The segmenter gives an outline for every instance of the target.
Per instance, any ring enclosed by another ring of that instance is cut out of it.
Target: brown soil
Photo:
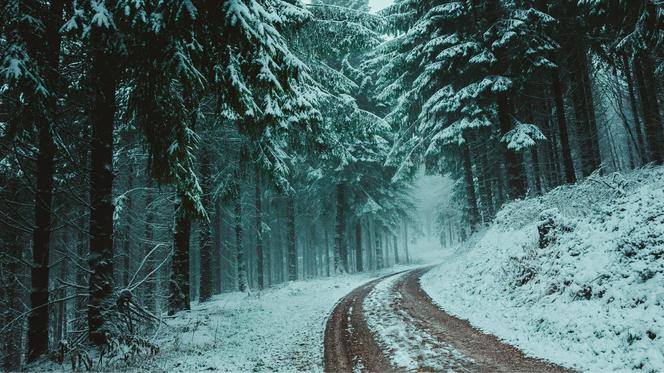
[[[453,347],[473,361],[445,361],[442,365],[461,371],[482,372],[571,372],[563,368],[537,359],[528,357],[513,346],[503,343],[494,336],[480,332],[465,321],[452,316],[440,310],[420,287],[419,279],[430,267],[409,272],[397,281],[393,291],[399,294],[397,305],[415,320],[417,328],[436,338],[440,342]],[[324,344],[324,360],[326,372],[349,372],[354,371],[387,372],[398,371],[390,363],[384,352],[376,342],[367,326],[362,313],[362,302],[382,278],[359,287],[340,300],[334,309],[326,325]],[[441,359],[450,359],[449,354],[441,355]]]

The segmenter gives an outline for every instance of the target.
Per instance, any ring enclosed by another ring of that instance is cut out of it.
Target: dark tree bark
[[[19,371],[21,367],[21,343],[23,332],[21,323],[15,322],[13,326],[9,326],[21,309],[21,283],[19,279],[20,271],[20,262],[22,257],[21,238],[18,229],[4,222],[0,222],[0,226],[2,234],[1,238],[6,245],[2,250],[7,256],[4,261],[6,272],[0,275],[0,279],[4,280],[0,290],[5,302],[5,307],[0,312],[4,325],[8,326],[7,330],[3,332],[4,340],[2,341],[3,369],[7,372]],[[5,185],[4,194],[13,201],[18,201],[18,189],[16,180],[12,178]],[[19,219],[17,209],[13,206],[8,206],[7,214],[15,221]]]
[[[662,125],[657,98],[657,93],[654,88],[656,84],[654,74],[652,71],[652,63],[649,56],[646,55],[645,52],[641,52],[634,61],[635,73],[645,124],[646,138],[648,142],[649,160],[657,164],[661,164],[664,160],[664,136],[662,132]],[[650,78],[654,81],[649,82]]]
[[[235,219],[235,232],[237,271],[238,290],[242,292],[247,291],[248,286],[247,282],[246,263],[245,252],[243,240],[243,229],[242,220],[243,214],[241,190],[240,174],[239,171],[237,176],[236,174],[235,199],[234,217]],[[239,168],[243,168],[242,163]]]
[[[399,251],[398,247],[397,236],[395,235],[393,235],[393,247],[395,260],[395,264],[400,264]]]
[[[261,174],[260,169],[257,164],[255,174],[255,198],[256,220],[256,246],[257,268],[257,278],[258,288],[262,290],[265,286],[264,266],[264,258],[262,230],[263,220],[262,202],[261,181]]]
[[[479,182],[481,202],[482,202],[484,222],[489,223],[493,218],[495,213],[494,209],[492,187],[491,183],[492,177],[486,152],[483,152],[480,156],[480,171],[482,176]]]
[[[145,200],[145,221],[143,250],[143,254],[146,258],[154,248],[154,232],[155,216],[153,203],[154,201],[154,193],[150,182],[148,179],[147,190]],[[155,312],[156,308],[155,280],[156,274],[154,274],[146,280],[144,287],[144,297],[147,310],[153,313]],[[144,276],[148,276],[154,269],[153,263],[155,262],[154,257],[155,253],[153,253],[146,261],[144,272]]]
[[[356,243],[355,248],[356,266],[357,272],[363,272],[364,269],[363,264],[362,240],[362,229],[361,222],[358,218],[355,223],[355,239]]]
[[[643,136],[643,131],[640,118],[639,117],[639,112],[634,85],[634,80],[629,60],[625,53],[623,56],[623,69],[627,83],[630,106],[634,123],[634,131],[636,134],[636,138],[638,146],[638,154],[641,162],[645,162],[648,158],[646,150],[646,145]]]
[[[570,82],[572,95],[572,99],[576,122],[576,129],[580,147],[579,151],[581,160],[582,170],[583,176],[588,176],[599,166],[599,162],[595,155],[595,138],[597,134],[594,117],[594,111],[589,110],[588,96],[586,88],[587,76],[587,64],[585,52],[580,46],[575,44],[567,46],[572,52],[570,66]],[[580,43],[575,40],[574,43]]]
[[[288,243],[287,256],[288,278],[289,281],[293,281],[297,280],[297,256],[296,237],[295,214],[295,197],[290,194],[287,198],[286,214],[287,212],[287,239]]]
[[[342,183],[336,184],[336,208],[335,231],[335,273],[340,271],[346,273],[348,272],[348,256],[347,249],[346,226],[346,206],[345,187]]]
[[[213,278],[212,273],[212,253],[211,230],[211,220],[204,220],[199,223],[199,243],[200,267],[199,290],[199,301],[202,302],[208,301],[212,295]],[[206,211],[212,211],[212,197],[211,199],[212,184],[210,170],[210,163],[209,150],[204,146],[200,159],[201,184],[203,192],[201,201]]]
[[[88,317],[89,339],[93,344],[100,345],[107,343],[107,331],[105,327],[109,311],[114,304],[113,293],[114,284],[113,273],[113,219],[114,209],[112,192],[113,178],[113,133],[116,108],[115,95],[117,86],[116,73],[117,61],[108,49],[108,45],[112,37],[110,29],[92,29],[91,34],[91,78],[93,82],[92,105],[90,116],[92,126],[90,193],[91,206],[90,221],[90,247],[89,264],[91,273],[89,282],[90,294],[88,308]]]
[[[125,224],[123,236],[123,260],[122,285],[126,287],[129,283],[131,260],[131,241],[132,243],[131,231],[133,224],[132,207],[133,209],[133,198],[130,194],[125,197],[127,198],[125,206]],[[128,161],[128,178],[127,180],[128,190],[133,189],[133,162],[130,158]]]
[[[381,230],[375,222],[374,224],[375,246],[375,257],[376,269],[380,270],[384,268],[384,258],[382,244],[382,237]]]
[[[406,258],[406,263],[410,263],[409,250],[408,223],[406,222],[404,222],[404,246]]]
[[[543,191],[541,180],[541,174],[539,160],[539,156],[538,151],[536,145],[530,149],[531,158],[533,169],[533,176],[535,191],[535,195],[541,195]]]
[[[471,230],[474,232],[479,222],[479,213],[477,205],[477,200],[475,192],[474,181],[471,157],[470,148],[466,141],[462,146],[461,144],[463,156],[464,179],[466,186],[466,195],[468,211],[468,222]]]
[[[219,294],[223,291],[222,260],[222,210],[221,199],[215,199],[214,231],[214,254],[212,259],[214,276],[212,276],[214,280],[214,293]]]
[[[521,198],[525,196],[526,184],[521,155],[515,151],[507,148],[507,144],[503,144],[503,151],[507,175],[508,194],[510,198],[515,199]],[[507,94],[500,94],[497,101],[498,105],[498,116],[500,127],[501,137],[507,134],[512,129],[511,120],[511,111],[509,99]]]
[[[573,184],[576,182],[576,178],[569,140],[567,121],[565,117],[565,112],[562,87],[558,69],[552,73],[552,86],[554,97],[555,106],[558,129],[559,136],[561,147],[565,175],[565,179],[568,184]]]
[[[181,202],[177,203],[175,213],[174,236],[174,250],[172,262],[171,276],[169,282],[169,291],[168,314],[172,315],[180,311],[186,310],[190,310],[190,285],[189,272],[190,264],[189,251],[191,231],[191,219],[186,212],[182,210]],[[181,196],[177,195],[178,201],[181,201]]]
[[[33,262],[31,272],[31,291],[30,298],[32,311],[28,318],[28,362],[33,361],[46,352],[48,348],[49,334],[49,290],[48,286],[49,274],[49,247],[51,232],[51,221],[53,194],[54,160],[56,150],[52,134],[58,113],[58,96],[57,91],[60,78],[59,59],[62,39],[59,30],[62,24],[64,4],[64,0],[55,0],[50,2],[50,7],[42,9],[40,5],[33,3],[31,9],[25,9],[27,13],[41,11],[40,15],[44,21],[44,44],[38,47],[42,50],[31,51],[39,58],[38,63],[44,68],[46,84],[51,91],[45,102],[45,112],[37,119],[38,135],[39,141],[36,168],[37,185],[35,197],[35,226],[33,232]]]

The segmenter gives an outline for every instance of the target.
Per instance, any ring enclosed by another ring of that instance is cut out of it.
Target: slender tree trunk
[[[646,138],[648,142],[649,160],[657,164],[661,164],[664,160],[664,140],[662,132],[662,125],[657,98],[656,92],[648,88],[654,87],[655,82],[650,83],[646,79],[654,79],[654,74],[650,71],[651,65],[649,58],[643,51],[634,61],[635,73],[641,101],[645,125]]]
[[[510,198],[515,199],[522,198],[525,194],[526,186],[525,175],[522,162],[521,155],[515,151],[507,148],[507,144],[503,144],[503,150],[507,175],[508,194]],[[507,94],[500,94],[498,98],[498,117],[500,125],[501,137],[505,135],[510,131],[512,127],[510,118],[511,114],[510,103]],[[473,225],[471,229],[475,227]]]
[[[634,86],[634,81],[630,65],[629,60],[626,54],[623,54],[623,69],[627,83],[630,106],[634,123],[634,131],[636,134],[636,138],[638,145],[638,153],[641,163],[646,162],[648,158],[646,150],[646,145],[643,136],[643,131],[639,115],[639,113]]]
[[[207,220],[202,220],[199,224],[199,253],[200,257],[199,296],[199,301],[202,302],[208,301],[212,295],[213,282],[212,267],[212,243],[211,226],[212,222]],[[201,184],[203,192],[201,202],[207,211],[212,211],[213,208],[211,195],[212,191],[212,182],[211,178],[209,149],[204,146],[200,159]]]
[[[143,253],[144,257],[149,257],[148,256],[155,246],[154,237],[154,232],[155,216],[153,203],[154,201],[154,192],[150,182],[148,179],[145,201],[145,221],[144,234]],[[156,274],[152,274],[145,282],[144,289],[144,297],[147,310],[153,313],[156,311],[156,291],[155,286],[156,278],[155,280]],[[155,261],[154,257],[157,253],[153,253],[146,261],[144,272],[144,276],[148,276],[155,268],[153,264]]]
[[[393,247],[395,260],[395,264],[400,264],[399,251],[398,247],[397,236],[395,235],[393,235]]]
[[[410,263],[409,248],[409,235],[408,223],[406,222],[404,222],[404,246],[406,258],[406,263]]]
[[[52,0],[48,9],[43,9],[45,42],[43,60],[38,62],[44,67],[47,87],[52,91],[45,103],[46,112],[37,120],[39,144],[36,167],[37,183],[35,198],[35,227],[33,231],[33,260],[31,272],[31,289],[30,298],[32,311],[28,317],[28,362],[33,361],[47,351],[49,338],[49,289],[48,285],[49,277],[49,248],[51,232],[51,221],[53,194],[54,160],[56,150],[52,135],[58,112],[57,91],[60,78],[60,70],[59,61],[62,37],[59,31],[61,26],[64,4],[64,0]],[[38,12],[38,9],[28,9],[27,12]]]
[[[287,223],[288,245],[287,259],[288,269],[288,280],[293,281],[297,280],[297,255],[296,238],[295,215],[295,198],[292,194],[287,197]]]
[[[474,181],[471,158],[469,146],[467,142],[461,145],[463,154],[464,179],[466,186],[466,195],[468,211],[468,221],[471,231],[475,231],[476,228],[479,221],[479,214],[477,206],[477,200],[475,192]]]
[[[541,195],[543,190],[541,180],[541,174],[539,161],[539,157],[537,149],[537,146],[533,146],[530,150],[531,157],[533,169],[533,175],[535,190],[535,195]]]
[[[256,220],[256,246],[257,268],[257,277],[258,287],[261,291],[265,287],[264,270],[263,234],[262,226],[263,224],[262,199],[261,184],[261,173],[259,167],[256,165],[255,178],[255,198]]]
[[[554,96],[556,115],[563,159],[563,163],[565,172],[565,179],[568,184],[573,184],[576,182],[576,178],[569,140],[567,121],[565,117],[565,112],[561,81],[558,69],[552,73],[552,85]]]
[[[347,241],[346,236],[346,212],[345,189],[343,184],[340,183],[336,185],[336,203],[335,238],[335,272],[340,272],[348,273],[348,268]]]
[[[375,253],[376,269],[380,270],[384,268],[384,261],[382,245],[381,234],[381,229],[374,224],[375,246]]]
[[[484,222],[489,223],[493,218],[495,213],[494,211],[492,187],[491,182],[492,176],[489,168],[488,157],[485,151],[480,156],[480,169],[482,177],[479,181],[480,191],[482,202]]]
[[[214,228],[214,254],[212,259],[213,267],[213,274],[215,294],[220,294],[223,290],[222,261],[222,211],[221,200],[217,198],[214,203],[215,205]]]
[[[243,214],[242,207],[241,183],[239,175],[236,175],[237,179],[236,181],[235,202],[235,234],[236,250],[237,272],[238,290],[241,292],[246,292],[248,286],[247,282],[246,263],[245,252],[243,244],[243,231],[242,218]]]
[[[361,222],[358,218],[355,223],[355,235],[356,245],[355,249],[356,259],[356,268],[358,272],[363,272],[364,268],[363,267],[363,263],[362,240],[362,231]]]
[[[133,204],[133,199],[131,195],[126,195],[127,200],[125,206],[125,227],[123,237],[124,235],[123,248],[123,263],[122,282],[123,286],[128,286],[130,274],[131,256],[131,243],[132,239],[131,235],[131,231],[133,224],[133,218],[132,214]],[[129,158],[128,171],[128,181],[127,179],[128,190],[133,189],[133,162]]]
[[[23,334],[22,324],[14,322],[14,326],[9,326],[21,309],[21,299],[20,264],[22,257],[21,238],[18,229],[0,221],[1,238],[6,246],[3,246],[3,252],[8,255],[5,259],[6,273],[0,273],[0,279],[4,280],[0,289],[0,294],[3,294],[6,302],[4,308],[0,310],[0,315],[4,324],[10,327],[2,333],[4,338],[2,342],[3,366],[4,371],[9,372],[19,371],[21,367],[21,342]],[[19,201],[17,182],[13,174],[2,192],[13,201]],[[7,215],[11,216],[13,221],[19,219],[17,208],[8,208]]]
[[[191,220],[185,211],[182,211],[181,202],[178,202],[175,209],[174,240],[174,252],[172,260],[172,269],[169,284],[170,293],[168,314],[172,315],[180,311],[186,310],[190,310],[190,285],[189,270],[190,266],[189,249],[191,234]],[[177,196],[179,201],[181,200],[181,196]]]

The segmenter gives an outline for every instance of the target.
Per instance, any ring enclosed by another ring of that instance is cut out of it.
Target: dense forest
[[[592,176],[664,163],[664,8],[660,0],[464,0],[398,0],[380,12],[370,12],[368,0],[159,0],[5,0],[0,11],[0,307],[3,368],[11,372],[45,356],[84,363],[92,347],[107,351],[124,346],[151,349],[141,333],[153,323],[227,291],[257,292],[276,283],[373,270],[409,261],[409,242],[420,229],[413,213],[412,180],[421,173],[446,175],[455,181],[449,200],[437,201],[437,230],[444,245],[462,241],[489,222],[506,202],[536,195]]]

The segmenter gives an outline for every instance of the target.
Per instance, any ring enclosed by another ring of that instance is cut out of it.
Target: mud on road
[[[500,341],[494,336],[483,333],[473,327],[466,321],[450,315],[441,310],[421,288],[419,279],[431,267],[413,270],[399,276],[391,291],[396,300],[394,304],[395,312],[402,311],[411,316],[404,320],[414,324],[418,331],[432,336],[443,344],[453,347],[464,355],[463,361],[441,361],[441,366],[455,367],[454,371],[481,372],[571,372],[551,363],[526,356],[516,348]],[[363,310],[363,301],[378,283],[391,276],[387,276],[368,283],[356,289],[340,300],[335,307],[327,323],[324,341],[324,363],[326,372],[382,372],[403,371],[404,369],[393,365],[387,349],[382,347],[367,325]],[[450,355],[441,352],[440,359],[450,359]],[[422,367],[418,370],[431,371],[426,367]]]

